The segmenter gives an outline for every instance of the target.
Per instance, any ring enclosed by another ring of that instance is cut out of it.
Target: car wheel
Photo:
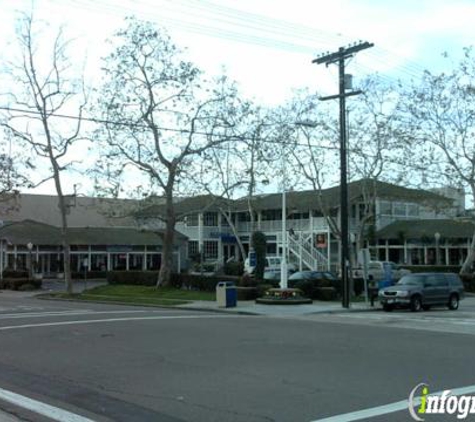
[[[456,294],[452,294],[449,299],[449,301],[448,306],[450,310],[457,310],[459,306],[459,299],[457,295]]]
[[[429,305],[423,305],[422,307],[424,311],[429,311],[431,308],[431,306]]]
[[[394,309],[392,305],[387,304],[383,304],[383,310],[386,312],[390,312]]]
[[[411,311],[414,312],[419,312],[422,308],[422,304],[420,296],[414,296],[411,298],[410,307]]]

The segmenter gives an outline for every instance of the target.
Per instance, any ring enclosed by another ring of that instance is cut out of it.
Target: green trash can
[[[236,307],[237,301],[237,292],[235,284],[233,282],[223,281],[217,283],[216,288],[216,299],[218,307]]]

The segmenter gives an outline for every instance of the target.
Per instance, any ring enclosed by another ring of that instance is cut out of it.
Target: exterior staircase
[[[287,233],[289,255],[291,254],[296,258],[300,268],[304,268],[305,267],[310,270],[329,270],[329,261],[327,256],[315,248],[313,241],[315,235],[301,232],[294,233]]]

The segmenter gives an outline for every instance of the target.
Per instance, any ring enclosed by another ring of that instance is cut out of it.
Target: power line
[[[196,23],[196,18],[193,23],[167,16],[162,8],[160,17],[156,15],[153,11],[152,4],[145,1],[134,2],[135,8],[124,6],[112,5],[108,2],[91,2],[87,0],[76,0],[73,5],[89,11],[104,11],[120,16],[127,14],[143,15],[148,20],[152,19],[171,24],[178,28],[208,36],[231,40],[238,42],[289,51],[295,53],[314,54],[315,48],[301,43],[288,41],[297,39],[314,44],[317,38],[321,44],[328,46],[349,38],[345,35],[334,35],[306,26],[293,24],[283,20],[269,18],[258,14],[240,11],[241,10],[220,5],[205,0],[198,3],[192,0],[187,0],[168,2],[172,7],[171,11],[185,11],[189,15],[190,7],[194,12],[192,17],[205,19],[223,23],[226,27],[220,28],[212,25]],[[404,64],[395,65],[392,70],[397,73],[398,71],[412,78],[419,78],[424,70],[420,65],[411,62],[405,57],[399,56],[395,53],[378,47],[374,52],[370,52],[368,56],[376,62],[387,65],[399,60]],[[230,25],[242,29],[249,29],[273,36],[272,38],[249,34],[230,29]],[[365,65],[363,66],[373,72],[377,69],[377,66]],[[276,40],[275,36],[279,36],[282,39]],[[141,11],[147,8],[147,12]]]

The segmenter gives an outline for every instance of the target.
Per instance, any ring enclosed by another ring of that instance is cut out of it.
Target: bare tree
[[[462,59],[452,71],[436,75],[426,71],[421,81],[415,84],[404,92],[404,102],[401,107],[403,127],[407,148],[410,152],[407,157],[412,157],[411,163],[423,167],[421,178],[424,183],[439,186],[443,184],[462,187],[468,191],[472,201],[475,201],[475,60],[473,48],[466,48]],[[461,269],[462,273],[469,272],[475,257],[475,233],[474,233],[468,255]]]
[[[378,181],[389,181],[397,184],[402,182],[411,172],[408,168],[403,158],[405,153],[404,142],[398,135],[398,114],[397,109],[399,101],[398,91],[392,86],[376,77],[369,77],[361,83],[362,94],[351,101],[348,109],[349,121],[349,166],[350,180],[358,180],[360,189],[356,193],[360,198],[358,203],[359,209],[359,219],[356,229],[356,252],[363,247],[367,236],[369,225],[374,224],[376,217],[376,204]]]
[[[61,230],[64,259],[65,284],[67,292],[72,293],[70,262],[70,248],[68,238],[68,204],[60,174],[70,168],[73,145],[80,140],[80,133],[82,118],[82,112],[86,102],[83,81],[76,76],[76,68],[68,57],[69,41],[65,40],[62,30],[59,30],[50,45],[45,37],[41,37],[41,30],[37,27],[32,15],[23,15],[18,22],[17,34],[18,58],[9,63],[6,77],[12,82],[11,90],[8,94],[10,109],[2,124],[18,144],[27,148],[25,152],[32,155],[26,162],[36,167],[36,171],[31,175],[32,185],[37,186],[49,180],[53,180],[58,198],[58,204],[61,216]],[[66,124],[62,117],[65,113],[76,115],[75,120],[69,120]],[[34,174],[43,174],[42,180],[35,180]],[[47,24],[43,24],[40,29],[45,29]]]
[[[99,106],[106,121],[99,170],[104,173],[109,184],[100,189],[110,187],[115,194],[137,192],[145,196],[157,193],[163,195],[165,206],[162,260],[157,286],[169,284],[171,280],[176,220],[175,201],[177,195],[195,193],[194,184],[201,173],[207,150],[228,141],[234,122],[236,92],[233,86],[223,81],[207,81],[202,78],[201,73],[194,65],[183,58],[181,53],[166,33],[152,24],[128,18],[126,27],[117,32],[114,41],[115,49],[105,60],[105,81],[100,91]]]

